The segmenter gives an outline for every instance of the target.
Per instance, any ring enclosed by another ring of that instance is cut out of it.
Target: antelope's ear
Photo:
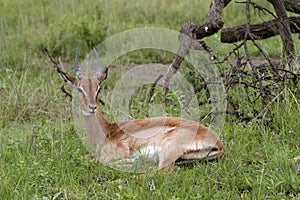
[[[106,79],[108,75],[108,68],[105,68],[105,69],[101,74],[99,77],[97,77],[100,83],[101,83],[106,80]]]
[[[75,84],[77,80],[74,76],[70,75],[65,72],[64,72],[60,69],[57,68],[57,70],[59,74],[65,82],[71,85],[75,85]]]

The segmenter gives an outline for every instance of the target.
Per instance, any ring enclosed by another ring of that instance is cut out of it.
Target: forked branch
[[[223,8],[229,4],[232,0],[213,0],[212,4],[211,4],[208,16],[208,20],[199,26],[191,22],[188,22],[183,25],[180,31],[180,37],[179,35],[180,44],[176,56],[174,60],[170,66],[164,80],[165,95],[167,95],[169,91],[169,83],[171,76],[177,72],[184,58],[188,53],[190,48],[196,43],[192,42],[196,40],[201,40],[202,38],[210,36],[216,33],[223,27],[224,23],[222,20],[222,14]],[[215,59],[216,57],[211,48],[204,42],[200,42],[199,44],[202,45],[203,49],[207,51],[211,59]],[[166,98],[166,102],[168,105],[168,101]]]

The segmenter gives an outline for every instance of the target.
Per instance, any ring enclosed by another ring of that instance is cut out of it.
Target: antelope
[[[79,47],[76,50],[74,66],[76,77],[66,73],[62,69],[46,49],[49,56],[62,79],[77,89],[80,94],[80,107],[84,119],[88,142],[91,146],[98,160],[108,163],[114,162],[119,163],[134,163],[139,156],[144,153],[149,157],[156,159],[157,165],[156,171],[165,168],[172,169],[183,164],[193,163],[196,161],[205,159],[210,160],[214,160],[223,156],[224,152],[223,144],[211,130],[205,126],[197,122],[177,117],[157,117],[141,119],[137,119],[120,122],[109,122],[102,113],[97,104],[98,97],[100,93],[102,83],[106,80],[108,73],[108,68],[103,69],[96,49],[94,47],[94,52],[97,64],[97,70],[94,76],[88,77],[81,72],[78,61]]]

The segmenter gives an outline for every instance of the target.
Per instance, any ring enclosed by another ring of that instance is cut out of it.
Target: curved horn
[[[79,53],[79,45],[76,50],[76,52],[74,66],[76,74],[76,75],[80,81],[81,78],[82,80],[83,75],[80,70],[79,65],[78,59]]]
[[[95,75],[98,79],[101,75],[103,71],[99,56],[95,48],[93,48],[94,53],[96,58],[97,64],[97,70],[95,74]]]

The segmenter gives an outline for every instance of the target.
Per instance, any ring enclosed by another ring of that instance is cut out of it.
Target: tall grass
[[[221,134],[226,148],[226,155],[217,162],[201,162],[189,167],[178,169],[171,174],[162,172],[150,173],[136,179],[134,175],[114,170],[85,156],[89,153],[78,137],[74,128],[70,101],[59,91],[62,82],[43,51],[44,47],[49,47],[54,56],[65,62],[67,72],[73,73],[71,68],[74,51],[78,44],[82,47],[80,59],[96,45],[111,35],[134,27],[157,26],[179,30],[182,24],[189,20],[199,24],[205,20],[210,1],[206,0],[171,1],[167,0],[140,1],[136,0],[86,1],[75,0],[69,1],[21,0],[2,0],[0,4],[0,137],[0,199],[265,199],[300,199],[300,182],[299,161],[293,159],[300,154],[299,97],[286,88],[281,94],[282,101],[274,101],[270,108],[273,118],[268,124],[262,120],[251,123],[238,123],[226,122]],[[145,51],[130,54],[115,62],[122,65],[134,62],[171,62],[172,55],[161,55],[161,51]],[[107,106],[100,106],[109,119],[111,119],[110,102],[105,95],[112,91],[116,81],[121,76],[119,71],[112,70],[101,94],[107,102]],[[239,17],[241,5],[230,5],[225,12],[226,26],[243,23],[243,18]],[[219,34],[206,40],[220,56],[225,55],[232,45],[219,44]],[[278,47],[279,37],[261,43],[270,55],[280,55],[281,51]],[[140,117],[144,112],[147,117],[147,109],[142,110],[142,103],[136,105],[133,111]],[[153,191],[149,191],[149,182],[152,178],[156,187]],[[256,50],[251,50],[254,56]],[[170,109],[176,114],[176,109]],[[295,43],[299,49],[299,42]]]

